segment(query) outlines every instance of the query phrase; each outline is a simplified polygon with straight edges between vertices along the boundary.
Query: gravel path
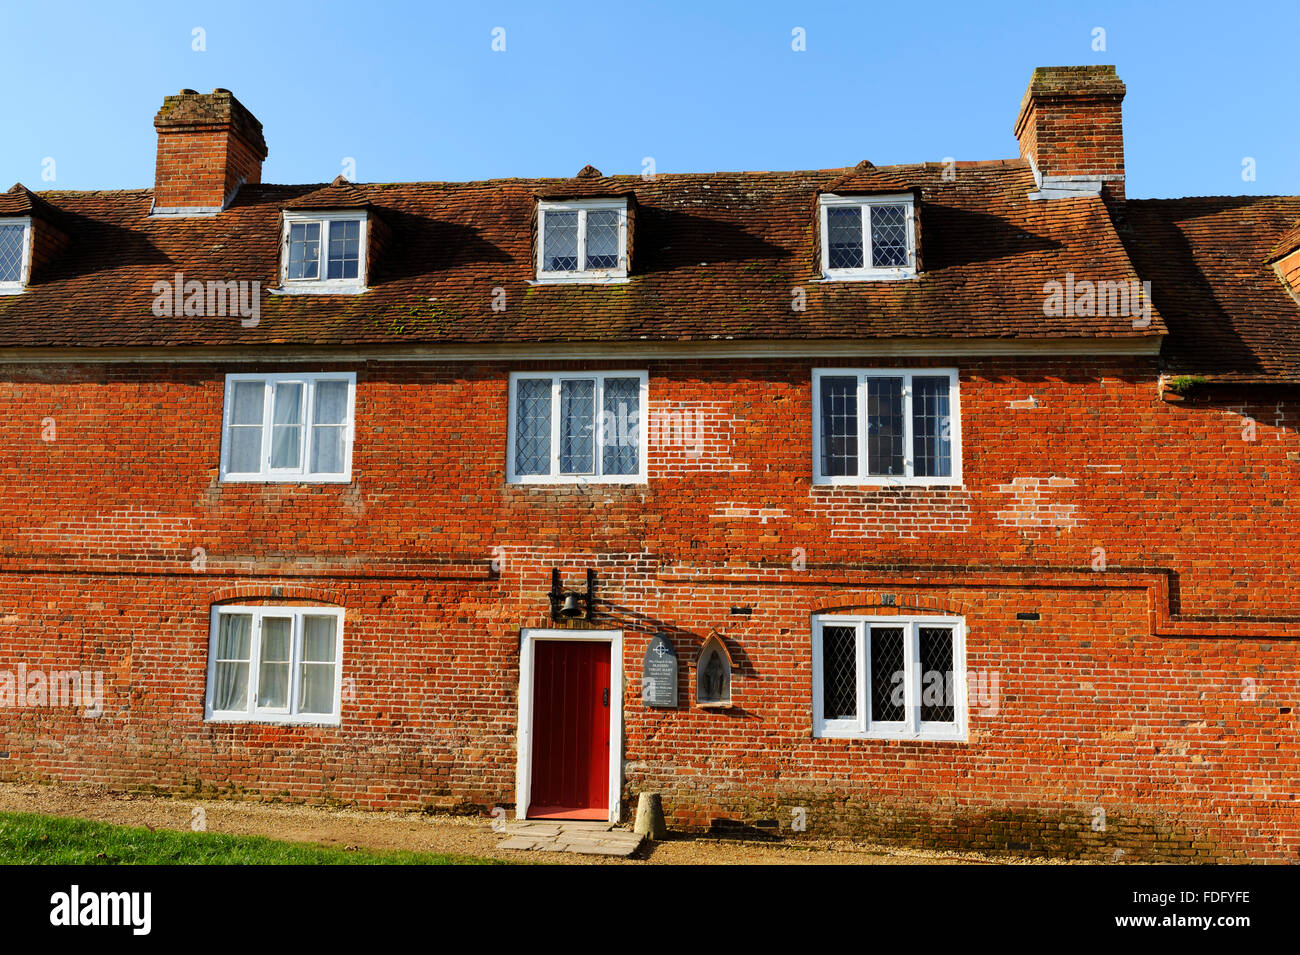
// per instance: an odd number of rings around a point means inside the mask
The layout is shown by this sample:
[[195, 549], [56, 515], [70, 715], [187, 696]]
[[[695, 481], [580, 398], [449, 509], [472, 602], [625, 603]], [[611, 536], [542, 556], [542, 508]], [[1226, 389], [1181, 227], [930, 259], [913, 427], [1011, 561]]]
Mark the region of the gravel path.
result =
[[28, 812], [90, 819], [113, 824], [189, 830], [200, 809], [208, 831], [319, 843], [332, 846], [452, 853], [527, 862], [557, 862], [572, 864], [962, 864], [1010, 861], [967, 854], [926, 852], [839, 841], [800, 841], [796, 846], [725, 842], [714, 839], [681, 837], [642, 848], [640, 859], [624, 860], [559, 853], [496, 849], [505, 836], [492, 830], [488, 819], [342, 809], [300, 805], [223, 800], [207, 801], [108, 791], [102, 788], [76, 785], [0, 783], [0, 811]]

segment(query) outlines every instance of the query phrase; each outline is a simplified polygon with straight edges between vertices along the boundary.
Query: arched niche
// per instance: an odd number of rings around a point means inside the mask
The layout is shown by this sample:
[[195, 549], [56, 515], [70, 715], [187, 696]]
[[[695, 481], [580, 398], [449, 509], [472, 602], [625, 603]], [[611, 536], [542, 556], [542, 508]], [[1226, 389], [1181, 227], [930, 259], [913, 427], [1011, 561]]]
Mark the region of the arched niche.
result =
[[733, 661], [725, 644], [717, 634], [713, 632], [704, 643], [697, 658], [696, 675], [696, 705], [707, 708], [729, 708], [732, 704]]

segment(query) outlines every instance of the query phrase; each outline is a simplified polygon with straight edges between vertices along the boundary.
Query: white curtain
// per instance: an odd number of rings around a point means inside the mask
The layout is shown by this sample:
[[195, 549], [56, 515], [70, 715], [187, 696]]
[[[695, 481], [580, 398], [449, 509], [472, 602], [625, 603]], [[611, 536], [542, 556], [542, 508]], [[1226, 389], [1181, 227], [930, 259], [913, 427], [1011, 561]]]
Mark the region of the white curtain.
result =
[[273, 406], [271, 464], [272, 468], [295, 468], [301, 465], [302, 416], [302, 401], [303, 385], [299, 383], [278, 383], [275, 387]]
[[288, 707], [288, 688], [290, 668], [290, 651], [292, 628], [292, 618], [264, 617], [262, 623], [262, 634], [259, 666], [258, 697], [258, 707], [283, 708]]
[[251, 648], [251, 636], [252, 616], [244, 614], [221, 614], [217, 642], [215, 683], [213, 709], [221, 711], [246, 711], [248, 707], [249, 660]]
[[318, 616], [305, 616], [304, 621], [303, 649], [300, 667], [300, 702], [299, 711], [303, 713], [332, 713], [334, 709], [334, 685], [336, 642], [336, 621], [334, 617]]

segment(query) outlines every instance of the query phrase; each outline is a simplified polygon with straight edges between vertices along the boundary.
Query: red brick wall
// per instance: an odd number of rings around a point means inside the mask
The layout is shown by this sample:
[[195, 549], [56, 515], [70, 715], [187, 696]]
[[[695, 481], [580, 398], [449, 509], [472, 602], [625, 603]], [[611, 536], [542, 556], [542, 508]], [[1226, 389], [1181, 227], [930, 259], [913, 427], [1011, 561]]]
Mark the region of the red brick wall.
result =
[[159, 128], [158, 133], [154, 196], [155, 206], [159, 208], [220, 208], [242, 183], [259, 183], [261, 179], [261, 158], [251, 146], [226, 126]]
[[1033, 132], [1030, 138], [1022, 143], [1022, 153], [1026, 142], [1031, 143], [1038, 167], [1044, 175], [1123, 175], [1125, 171], [1121, 103], [1112, 97], [1051, 100], [1035, 105], [1027, 121]]
[[[483, 808], [513, 804], [519, 628], [547, 625], [544, 594], [554, 565], [572, 582], [596, 566], [599, 626], [625, 630], [625, 808], [639, 790], [660, 791], [677, 825], [705, 825], [715, 815], [790, 823], [792, 808], [806, 809], [809, 835], [848, 829], [891, 841], [1107, 857], [1296, 859], [1300, 837], [1294, 805], [1300, 689], [1296, 537], [1300, 408], [1274, 398], [1161, 402], [1148, 360], [910, 359], [905, 364], [960, 368], [964, 488], [814, 489], [810, 483], [812, 367], [894, 367], [891, 361], [589, 362], [584, 367], [648, 367], [650, 411], [699, 411], [698, 449], [651, 445], [648, 486], [506, 486], [504, 476], [508, 372], [575, 363], [357, 363], [320, 366], [357, 371], [356, 436], [351, 485], [220, 485], [218, 475], [223, 377], [234, 365], [8, 366], [0, 385], [0, 666], [102, 671], [106, 712], [96, 719], [61, 708], [0, 709], [0, 777], [84, 780], [117, 786], [214, 789], [392, 807]], [[809, 614], [830, 608], [879, 605], [881, 595], [966, 616], [969, 669], [998, 679], [997, 712], [972, 705], [966, 743], [812, 740]], [[343, 721], [337, 728], [203, 723], [210, 606], [239, 599], [343, 605]], [[683, 669], [680, 709], [646, 712], [639, 701], [640, 662], [652, 631], [670, 631], [686, 664], [712, 629], [724, 634], [737, 665], [731, 712], [696, 710]]]

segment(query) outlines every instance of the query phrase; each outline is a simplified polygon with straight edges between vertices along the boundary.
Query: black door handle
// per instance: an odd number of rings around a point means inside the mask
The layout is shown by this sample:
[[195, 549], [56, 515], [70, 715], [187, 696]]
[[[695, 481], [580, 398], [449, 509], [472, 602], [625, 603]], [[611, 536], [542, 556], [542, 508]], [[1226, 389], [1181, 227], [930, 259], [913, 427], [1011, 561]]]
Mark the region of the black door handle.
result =
[[610, 692], [607, 686], [603, 691], [603, 706], [608, 707], [609, 705], [609, 698]]

